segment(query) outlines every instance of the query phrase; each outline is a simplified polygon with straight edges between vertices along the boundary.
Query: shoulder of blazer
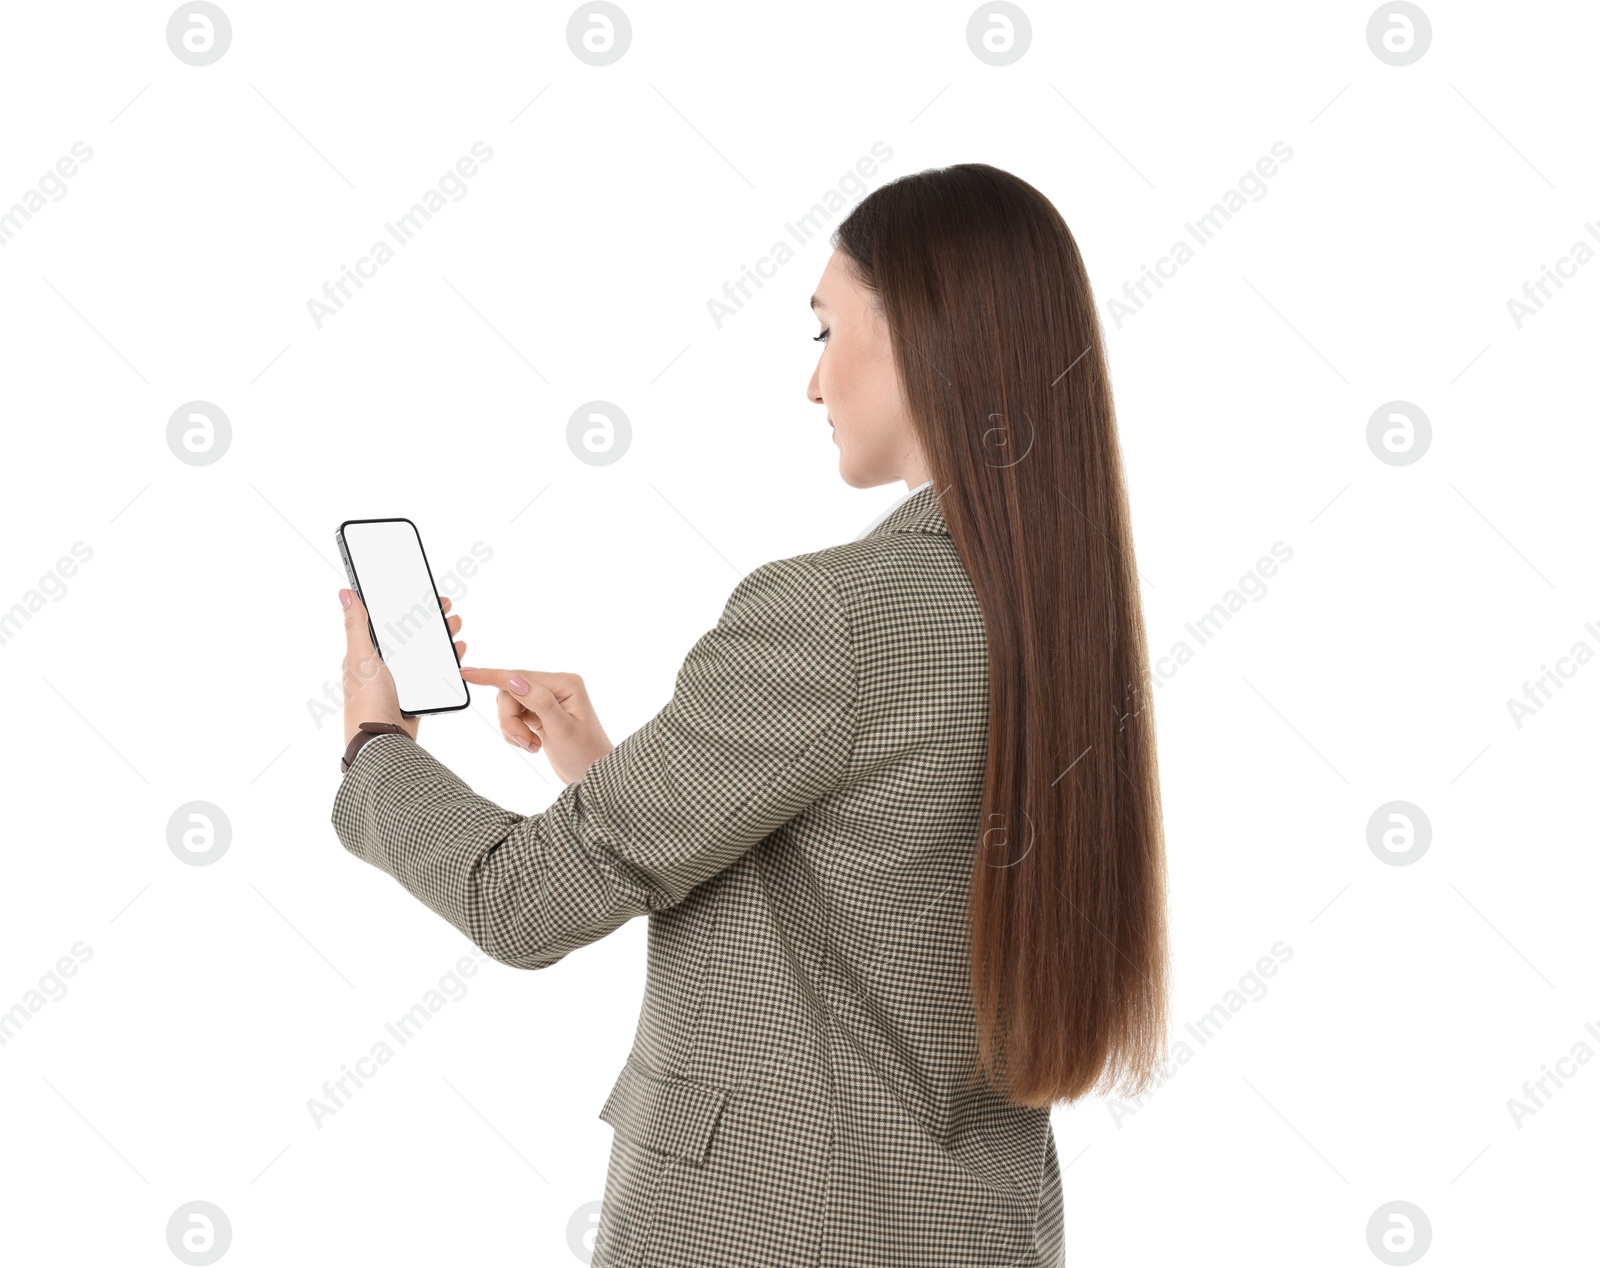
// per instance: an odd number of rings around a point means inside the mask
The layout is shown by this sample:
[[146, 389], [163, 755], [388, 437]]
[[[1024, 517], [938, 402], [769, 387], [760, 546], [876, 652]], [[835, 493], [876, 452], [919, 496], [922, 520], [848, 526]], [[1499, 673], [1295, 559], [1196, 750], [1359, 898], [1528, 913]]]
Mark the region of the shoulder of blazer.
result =
[[896, 569], [884, 567], [889, 558], [903, 554], [924, 555], [929, 551], [955, 559], [954, 547], [933, 485], [929, 485], [910, 495], [864, 536], [794, 557], [790, 562], [804, 564], [827, 579], [853, 625], [853, 616], [862, 602], [873, 604], [883, 585], [901, 585]]
[[896, 507], [860, 541], [865, 543], [889, 534], [906, 533], [930, 533], [948, 535], [948, 528], [941, 509], [938, 495], [933, 485], [929, 484], [912, 494]]
[[[911, 548], [925, 549], [939, 542], [945, 551], [952, 551], [952, 544], [934, 487], [930, 484], [907, 497], [864, 537], [768, 563], [756, 572], [775, 580], [780, 574], [792, 584], [784, 587], [797, 602], [803, 597], [796, 585], [801, 574], [791, 571], [797, 567], [819, 579], [849, 621], [860, 602], [867, 601], [890, 577], [883, 567], [886, 556]], [[747, 577], [735, 594], [755, 582]], [[810, 596], [813, 602], [821, 598], [821, 590]]]

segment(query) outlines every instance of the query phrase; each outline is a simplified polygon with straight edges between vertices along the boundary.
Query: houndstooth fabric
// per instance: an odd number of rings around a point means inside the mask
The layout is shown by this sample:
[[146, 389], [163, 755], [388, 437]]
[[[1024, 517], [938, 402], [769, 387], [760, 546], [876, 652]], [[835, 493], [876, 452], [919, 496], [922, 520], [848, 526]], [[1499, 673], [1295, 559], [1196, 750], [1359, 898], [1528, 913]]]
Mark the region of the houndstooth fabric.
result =
[[917, 489], [860, 540], [757, 567], [734, 590], [718, 623], [689, 650], [669, 703], [536, 815], [519, 815], [481, 796], [404, 735], [371, 740], [341, 782], [331, 819], [345, 848], [388, 873], [501, 963], [543, 969], [637, 916], [649, 916], [647, 988], [633, 1046], [599, 1115], [614, 1131], [593, 1263], [600, 1268], [824, 1268], [1061, 1265], [1064, 1261], [1061, 1181], [1048, 1110], [1014, 1106], [976, 1080], [965, 905], [978, 833], [988, 710], [983, 618], [930, 486]]

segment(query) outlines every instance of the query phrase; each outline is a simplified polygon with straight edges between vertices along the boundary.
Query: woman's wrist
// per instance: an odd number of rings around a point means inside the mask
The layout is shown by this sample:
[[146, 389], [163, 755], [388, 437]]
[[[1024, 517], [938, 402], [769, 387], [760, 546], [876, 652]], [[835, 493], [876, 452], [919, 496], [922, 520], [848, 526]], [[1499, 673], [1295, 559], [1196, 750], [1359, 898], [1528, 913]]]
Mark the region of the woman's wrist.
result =
[[375, 741], [389, 735], [400, 735], [409, 741], [413, 739], [408, 731], [396, 723], [362, 723], [352, 737], [341, 758], [341, 773], [347, 772], [354, 764], [362, 750]]

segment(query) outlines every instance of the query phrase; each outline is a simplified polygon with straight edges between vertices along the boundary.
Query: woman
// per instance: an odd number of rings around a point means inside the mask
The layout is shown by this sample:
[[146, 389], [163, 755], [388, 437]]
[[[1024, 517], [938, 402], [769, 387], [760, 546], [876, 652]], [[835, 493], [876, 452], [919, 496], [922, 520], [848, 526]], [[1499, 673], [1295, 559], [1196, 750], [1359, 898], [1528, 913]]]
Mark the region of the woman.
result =
[[332, 820], [345, 847], [388, 872], [503, 964], [543, 968], [637, 916], [649, 915], [649, 980], [633, 1049], [600, 1113], [615, 1134], [593, 1262], [597, 1265], [1044, 1265], [1064, 1262], [1061, 1184], [1048, 1107], [1098, 1089], [1142, 1090], [1164, 1052], [1167, 977], [1162, 836], [1142, 618], [1108, 379], [1091, 290], [1072, 236], [1051, 203], [1024, 181], [984, 164], [963, 164], [904, 177], [870, 194], [840, 225], [812, 304], [824, 346], [807, 395], [827, 409], [845, 483], [864, 488], [902, 479], [910, 492], [855, 541], [761, 566], [736, 586], [718, 623], [688, 652], [669, 704], [613, 749], [575, 675], [463, 668], [467, 681], [496, 687], [505, 738], [546, 755], [567, 786], [544, 813], [523, 817], [479, 796], [414, 742], [417, 719], [401, 719], [356, 601], [347, 612], [347, 735], [367, 719], [406, 727], [362, 746], [337, 795]]

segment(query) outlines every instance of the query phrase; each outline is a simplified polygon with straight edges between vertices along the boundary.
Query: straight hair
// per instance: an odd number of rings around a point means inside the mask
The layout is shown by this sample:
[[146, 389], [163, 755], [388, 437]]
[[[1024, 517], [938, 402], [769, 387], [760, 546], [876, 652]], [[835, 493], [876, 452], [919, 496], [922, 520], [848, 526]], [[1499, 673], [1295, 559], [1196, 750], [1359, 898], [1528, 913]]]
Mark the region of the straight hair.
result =
[[1129, 514], [1101, 328], [1082, 258], [1066, 222], [1047, 198], [1020, 178], [986, 164], [967, 163], [913, 173], [874, 190], [840, 223], [832, 239], [885, 318], [908, 410], [951, 537], [983, 611], [988, 655], [988, 745], [969, 900], [970, 962], [980, 1075], [1019, 1105], [1048, 1106], [1095, 1090], [1139, 1094], [1165, 1060], [1169, 973], [1165, 904], [1166, 872], [1148, 658]]

